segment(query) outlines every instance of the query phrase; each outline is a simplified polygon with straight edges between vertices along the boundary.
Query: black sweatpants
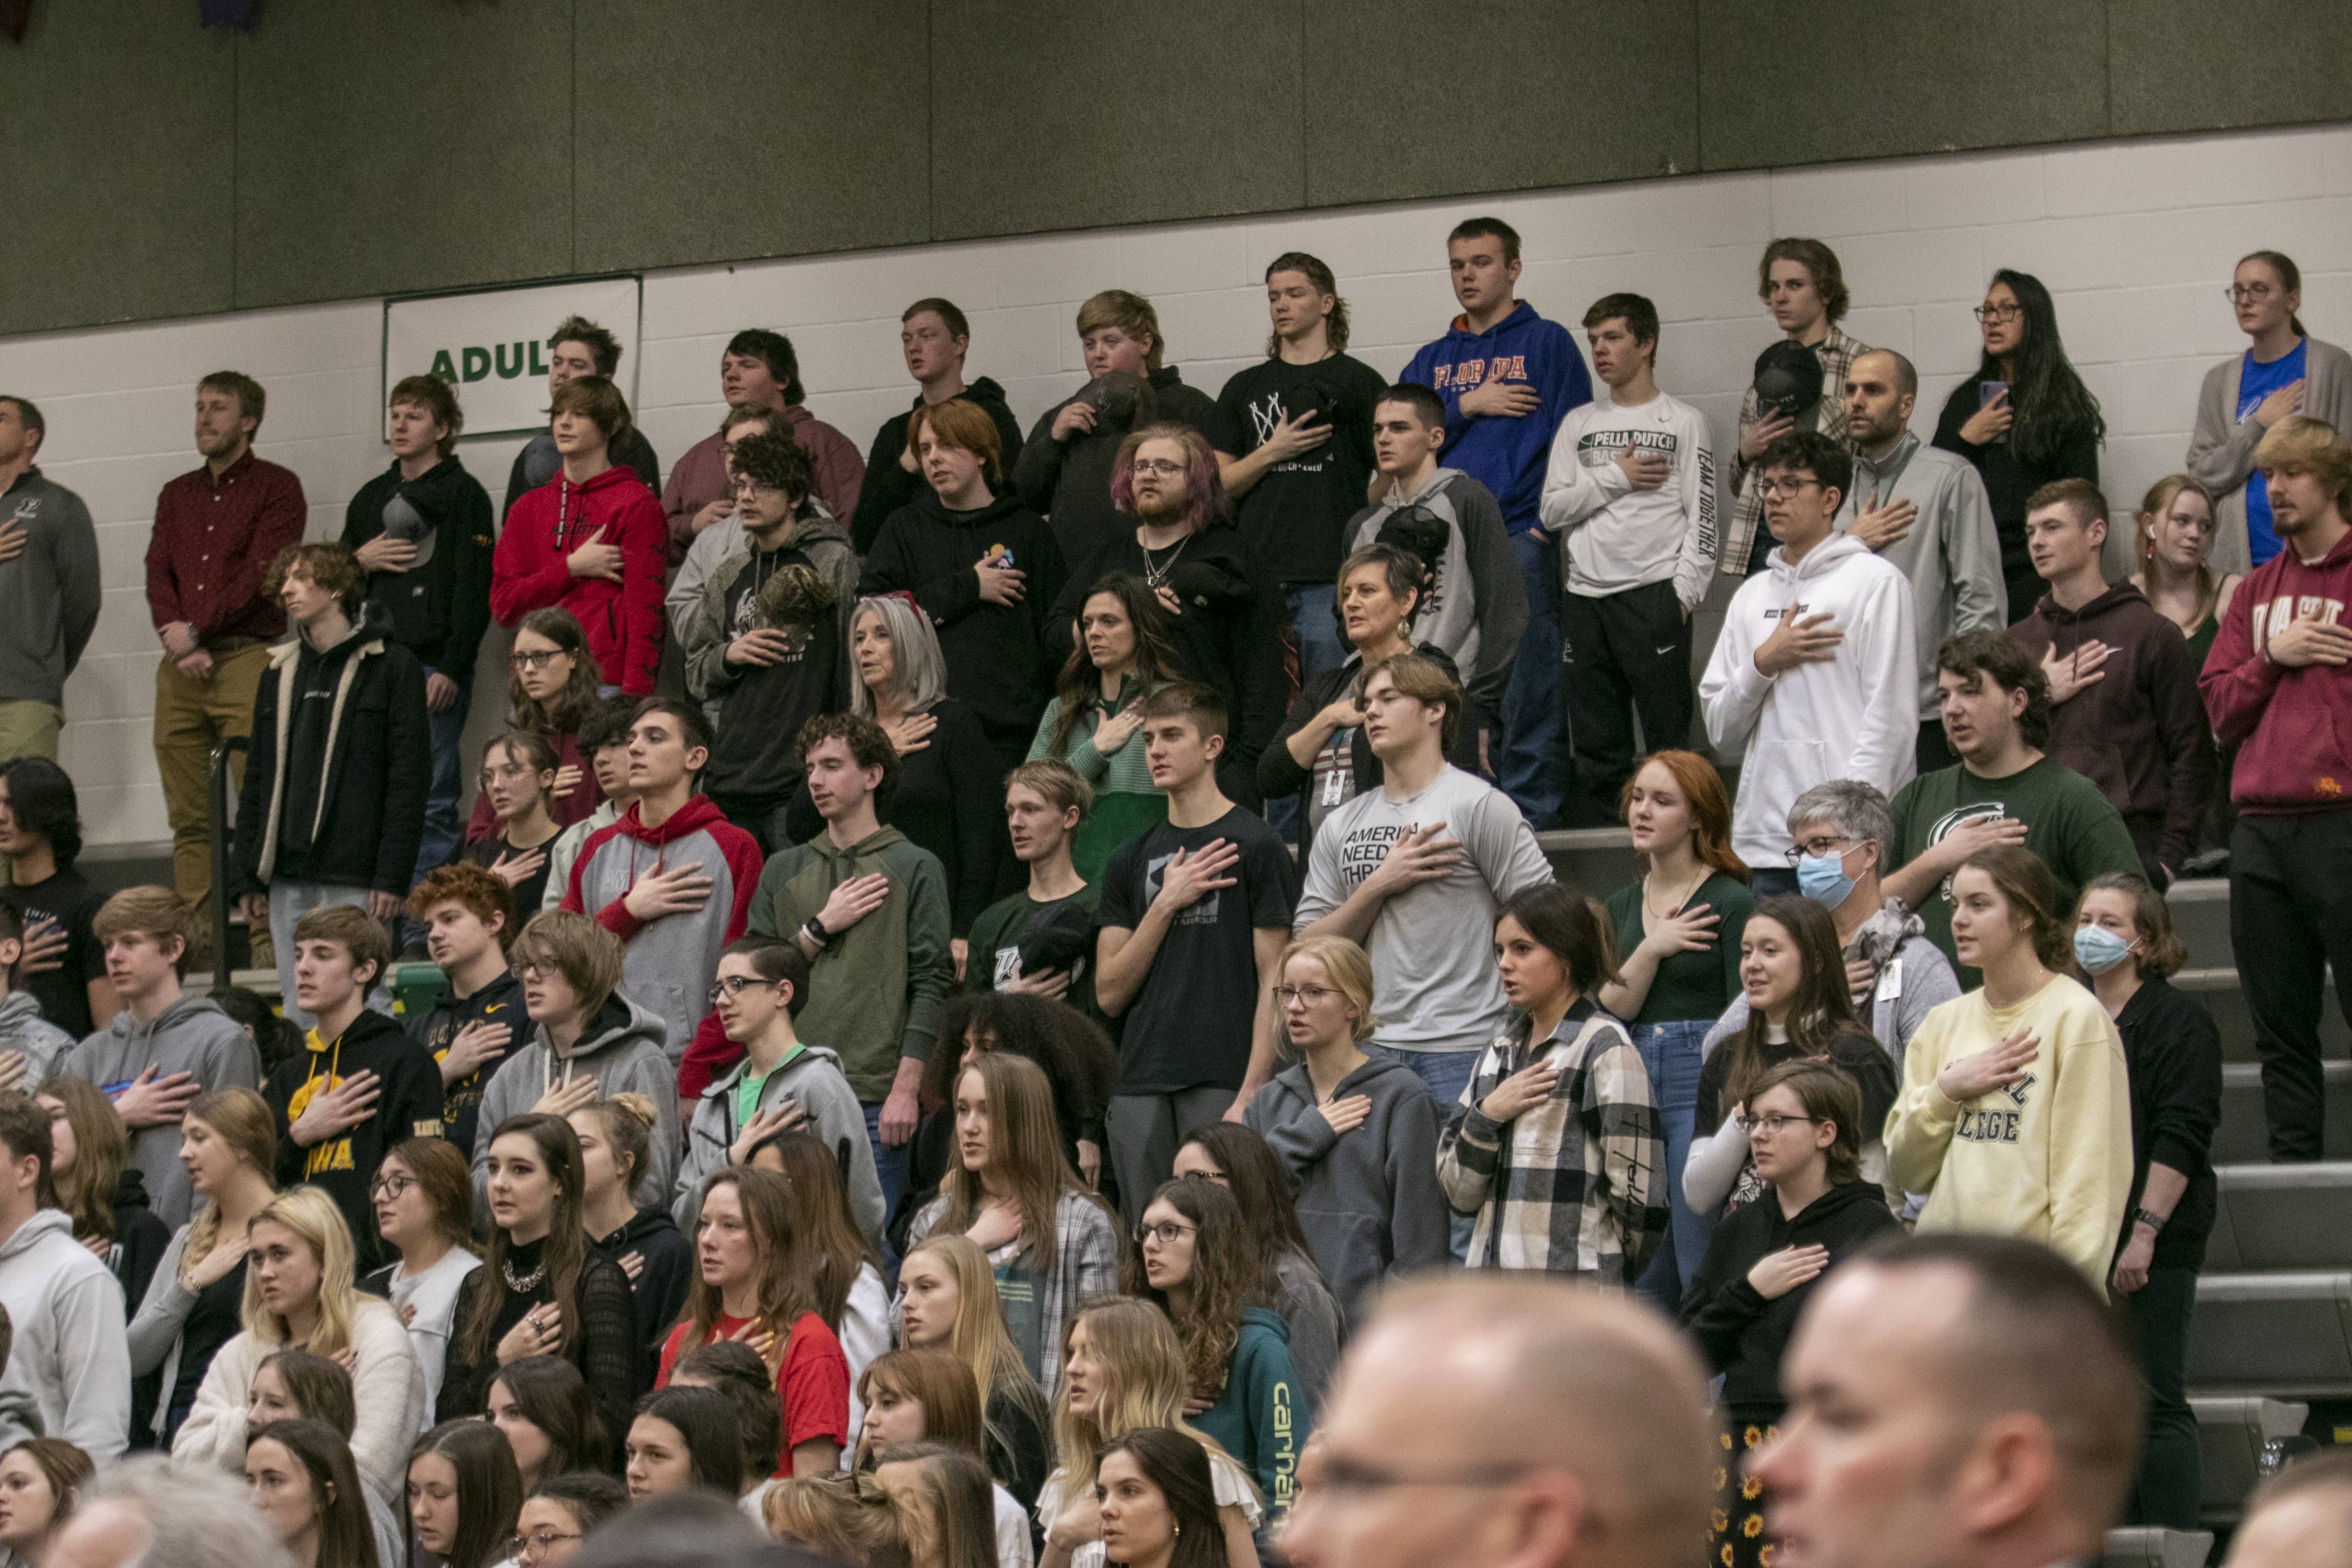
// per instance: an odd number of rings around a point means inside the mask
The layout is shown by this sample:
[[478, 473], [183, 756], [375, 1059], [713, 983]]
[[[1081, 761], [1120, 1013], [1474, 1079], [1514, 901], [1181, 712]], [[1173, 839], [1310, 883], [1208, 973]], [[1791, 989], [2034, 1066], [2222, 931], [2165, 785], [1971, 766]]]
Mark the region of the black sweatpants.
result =
[[2352, 1021], [2352, 809], [2291, 815], [2241, 814], [2231, 838], [2230, 919], [2234, 956], [2254, 1022], [2268, 1123], [2270, 1154], [2274, 1163], [2319, 1161], [2323, 1156], [2324, 1082], [2318, 1026], [2325, 997], [2325, 966], [2334, 964], [2339, 1009]]
[[1686, 746], [1696, 703], [1691, 668], [1692, 636], [1671, 580], [1596, 598], [1569, 592], [1562, 595], [1563, 689], [1572, 762], [1572, 784], [1560, 816], [1564, 826], [1601, 826], [1619, 822], [1618, 797], [1635, 766], [1634, 715], [1639, 712], [1642, 744], [1650, 752]]

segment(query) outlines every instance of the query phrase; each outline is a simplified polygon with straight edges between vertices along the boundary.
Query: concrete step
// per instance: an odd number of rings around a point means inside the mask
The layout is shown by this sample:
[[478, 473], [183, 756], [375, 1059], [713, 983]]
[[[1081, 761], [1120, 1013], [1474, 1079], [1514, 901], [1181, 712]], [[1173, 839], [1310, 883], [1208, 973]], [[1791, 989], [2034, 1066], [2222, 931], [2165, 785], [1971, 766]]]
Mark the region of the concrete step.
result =
[[2253, 1271], [2352, 1269], [2352, 1162], [2284, 1165], [2259, 1163], [2224, 1165], [2217, 1169], [2217, 1219], [2208, 1245], [2204, 1268], [2209, 1275]]
[[2186, 1381], [2200, 1395], [2263, 1395], [2300, 1400], [2352, 1396], [2352, 1270], [2323, 1269], [2271, 1273], [2206, 1273], [2200, 1280], [2189, 1339]]
[[1547, 831], [1537, 836], [1538, 844], [1551, 863], [1557, 878], [1600, 900], [1616, 888], [1635, 879], [1640, 870], [1628, 831], [1621, 827]]
[[2308, 1404], [2254, 1397], [2193, 1398], [2190, 1402], [2199, 1424], [2201, 1460], [2201, 1516], [2208, 1525], [2227, 1525], [2241, 1515], [2245, 1498], [2261, 1479], [2266, 1444], [2301, 1432], [2310, 1414]]
[[[2259, 1065], [2250, 1061], [2225, 1062], [2221, 1117], [2211, 1153], [2216, 1165], [2265, 1162], [2268, 1158], [2267, 1121], [2263, 1106]], [[2328, 1160], [2352, 1160], [2352, 1060], [2333, 1059], [2324, 1062], [2326, 1118], [2325, 1153]]]
[[2119, 1527], [2106, 1531], [2103, 1568], [2201, 1568], [2211, 1552], [2214, 1537], [2210, 1531], [2181, 1531], [2154, 1527]]
[[2190, 966], [2210, 968], [2229, 968], [2235, 963], [2229, 923], [2229, 884], [2225, 877], [2182, 878], [2166, 894], [2177, 932], [2189, 948]]

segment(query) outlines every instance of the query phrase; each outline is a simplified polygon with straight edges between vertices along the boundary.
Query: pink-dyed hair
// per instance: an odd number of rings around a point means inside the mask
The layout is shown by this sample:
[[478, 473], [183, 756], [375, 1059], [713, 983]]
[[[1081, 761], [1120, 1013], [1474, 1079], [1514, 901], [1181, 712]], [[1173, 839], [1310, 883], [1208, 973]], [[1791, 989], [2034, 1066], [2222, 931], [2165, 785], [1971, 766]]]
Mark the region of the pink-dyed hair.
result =
[[1134, 507], [1130, 468], [1140, 446], [1150, 440], [1169, 440], [1183, 447], [1187, 467], [1187, 505], [1185, 514], [1187, 532], [1201, 532], [1226, 513], [1226, 502], [1215, 454], [1202, 433], [1188, 426], [1164, 422], [1146, 426], [1130, 433], [1118, 447], [1111, 477], [1111, 496], [1120, 514], [1132, 517]]

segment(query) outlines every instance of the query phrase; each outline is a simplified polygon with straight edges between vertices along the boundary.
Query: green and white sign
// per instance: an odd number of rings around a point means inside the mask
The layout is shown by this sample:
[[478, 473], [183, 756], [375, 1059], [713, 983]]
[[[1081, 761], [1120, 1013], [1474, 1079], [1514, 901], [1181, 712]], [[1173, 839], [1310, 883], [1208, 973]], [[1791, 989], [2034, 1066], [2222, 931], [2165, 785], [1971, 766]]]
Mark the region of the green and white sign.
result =
[[607, 329], [623, 345], [616, 383], [634, 407], [643, 280], [633, 274], [465, 293], [388, 299], [384, 306], [382, 390], [385, 396], [399, 381], [412, 374], [433, 374], [451, 384], [464, 411], [467, 437], [535, 432], [547, 425], [548, 336], [557, 324], [575, 313]]

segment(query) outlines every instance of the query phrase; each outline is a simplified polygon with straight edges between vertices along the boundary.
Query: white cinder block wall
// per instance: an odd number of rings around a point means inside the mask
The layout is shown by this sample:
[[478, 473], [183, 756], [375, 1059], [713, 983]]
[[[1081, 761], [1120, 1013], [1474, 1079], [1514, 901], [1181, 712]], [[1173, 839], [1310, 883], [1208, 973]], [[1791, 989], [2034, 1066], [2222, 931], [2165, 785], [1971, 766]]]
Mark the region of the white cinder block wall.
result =
[[[1754, 290], [1758, 252], [1775, 235], [1816, 235], [1840, 251], [1853, 298], [1848, 330], [1913, 356], [1925, 377], [1916, 425], [1926, 434], [1945, 395], [1979, 357], [1970, 310], [1997, 266], [2032, 271], [2054, 290], [2068, 349], [2104, 405], [2110, 429], [2102, 474], [2119, 515], [2181, 459], [2203, 369], [2243, 346], [2221, 292], [2237, 256], [2260, 247], [2285, 250], [2305, 269], [2304, 320], [2319, 337], [2352, 342], [2352, 127], [2334, 126], [1665, 180], [1597, 188], [953, 245], [655, 273], [646, 277], [635, 406], [666, 465], [716, 426], [718, 354], [730, 331], [754, 323], [785, 330], [796, 343], [813, 410], [863, 446], [911, 395], [897, 345], [898, 311], [923, 294], [954, 298], [974, 323], [969, 373], [997, 378], [1024, 426], [1084, 379], [1071, 323], [1076, 304], [1097, 289], [1120, 285], [1152, 296], [1186, 379], [1213, 394], [1227, 374], [1262, 354], [1266, 331], [1260, 275], [1280, 251], [1303, 247], [1334, 267], [1355, 318], [1352, 352], [1391, 375], [1454, 314], [1442, 244], [1451, 224], [1476, 210], [1500, 214], [1524, 235], [1523, 299], [1572, 328], [1597, 295], [1625, 289], [1651, 295], [1664, 317], [1661, 383], [1706, 410], [1727, 447], [1752, 361], [1773, 333]], [[99, 527], [108, 599], [93, 646], [68, 689], [64, 761], [79, 785], [89, 843], [153, 842], [169, 837], [149, 743], [156, 649], [142, 594], [142, 557], [156, 489], [192, 466], [192, 385], [205, 372], [236, 366], [262, 379], [271, 396], [257, 449], [299, 473], [311, 504], [310, 536], [338, 532], [347, 498], [388, 459], [379, 438], [379, 302], [367, 301], [0, 340], [0, 389], [35, 398], [50, 422], [44, 469], [86, 497]], [[498, 497], [518, 441], [467, 442], [462, 457]], [[485, 655], [475, 729], [495, 724], [503, 684], [495, 648]]]

